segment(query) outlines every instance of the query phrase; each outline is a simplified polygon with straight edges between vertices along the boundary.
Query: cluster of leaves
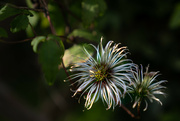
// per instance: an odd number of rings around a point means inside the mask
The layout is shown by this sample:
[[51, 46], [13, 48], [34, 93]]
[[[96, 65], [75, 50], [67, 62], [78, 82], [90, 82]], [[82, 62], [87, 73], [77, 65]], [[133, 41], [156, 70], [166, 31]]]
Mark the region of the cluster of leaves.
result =
[[[60, 38], [54, 35], [49, 35], [48, 37], [42, 36], [38, 36], [32, 40], [31, 44], [33, 47], [34, 52], [38, 53], [39, 61], [42, 66], [42, 69], [45, 75], [45, 77], [49, 85], [52, 85], [56, 79], [56, 77], [58, 73], [59, 69], [58, 70], [58, 65], [61, 64], [63, 55], [64, 55], [64, 46], [62, 40], [60, 40]], [[37, 48], [39, 44], [39, 43], [43, 42], [42, 43], [39, 48], [39, 49]]]
[[[64, 41], [67, 43], [71, 40], [68, 38], [81, 38], [84, 40], [94, 41], [98, 42], [102, 34], [96, 30], [95, 27], [97, 23], [97, 18], [103, 15], [106, 9], [106, 3], [102, 0], [84, 0], [80, 2], [77, 2], [74, 4], [81, 3], [80, 11], [74, 11], [73, 8], [74, 3], [69, 3], [69, 7], [65, 8], [65, 5], [62, 6], [58, 1], [54, 0], [50, 0], [48, 4], [48, 10], [53, 23], [57, 36], [53, 31], [51, 35], [50, 33], [36, 31], [36, 26], [32, 20], [34, 19], [37, 24], [38, 19], [41, 19], [41, 25], [47, 28], [52, 28], [47, 18], [46, 8], [37, 8], [42, 11], [39, 11], [39, 13], [35, 7], [34, 9], [32, 3], [26, 3], [31, 8], [25, 7], [19, 7], [15, 5], [8, 3], [0, 7], [0, 22], [6, 20], [7, 18], [12, 19], [10, 25], [10, 30], [13, 34], [24, 30], [27, 34], [29, 27], [33, 30], [30, 31], [32, 32], [31, 36], [32, 40], [31, 44], [34, 52], [38, 54], [38, 60], [41, 65], [43, 73], [44, 71], [45, 78], [48, 84], [51, 85], [55, 82], [59, 69], [59, 65], [61, 64], [65, 51], [64, 45]], [[8, 38], [8, 32], [4, 28], [0, 27], [0, 38]], [[64, 16], [64, 12], [60, 10], [70, 11], [68, 17]], [[67, 25], [72, 30], [67, 33], [65, 29]], [[60, 19], [62, 22], [62, 17], [66, 18], [65, 19], [64, 23], [59, 22]], [[59, 36], [64, 36], [66, 39], [62, 41]], [[70, 17], [74, 16], [78, 16], [75, 19]], [[39, 27], [43, 29], [43, 27]], [[73, 11], [74, 13], [70, 12]], [[71, 16], [69, 15], [74, 14]]]
[[[19, 31], [22, 30], [26, 29], [29, 23], [29, 22], [28, 16], [33, 16], [33, 15], [30, 11], [26, 10], [20, 9], [15, 8], [15, 6], [10, 4], [7, 4], [1, 8], [0, 13], [0, 21], [1, 21], [7, 18], [12, 16], [16, 16], [11, 22], [11, 29], [10, 27], [11, 32], [13, 32], [14, 33]], [[0, 36], [4, 37], [8, 37], [8, 35], [5, 29], [4, 28], [0, 28], [0, 34], [1, 32]]]

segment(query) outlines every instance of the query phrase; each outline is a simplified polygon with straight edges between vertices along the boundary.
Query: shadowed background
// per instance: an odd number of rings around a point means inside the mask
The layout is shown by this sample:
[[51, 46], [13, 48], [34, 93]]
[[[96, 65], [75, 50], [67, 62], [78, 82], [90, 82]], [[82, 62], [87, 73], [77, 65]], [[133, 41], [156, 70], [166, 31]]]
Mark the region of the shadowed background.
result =
[[[103, 16], [99, 17], [95, 23], [94, 28], [98, 31], [102, 33], [106, 41], [112, 40], [123, 45], [127, 46], [130, 52], [128, 58], [132, 59], [135, 64], [142, 64], [145, 68], [149, 63], [150, 65], [149, 71], [160, 71], [161, 75], [157, 78], [160, 80], [168, 80], [166, 92], [168, 96], [164, 97], [159, 97], [164, 105], [162, 106], [156, 102], [150, 103], [147, 112], [141, 112], [142, 118], [139, 120], [153, 121], [178, 121], [180, 118], [180, 108], [179, 104], [180, 100], [180, 82], [179, 78], [180, 72], [180, 8], [180, 2], [176, 0], [146, 0], [148, 1], [140, 0], [136, 1], [132, 0], [105, 0], [107, 8]], [[37, 56], [32, 50], [31, 41], [12, 44], [0, 43], [0, 120], [3, 121], [85, 121], [118, 121], [123, 120], [132, 121], [134, 120], [122, 109], [116, 106], [115, 110], [106, 110], [101, 100], [93, 105], [92, 109], [84, 111], [83, 105], [84, 101], [82, 98], [80, 105], [78, 102], [76, 97], [72, 98], [73, 93], [70, 90], [69, 82], [64, 83], [63, 80], [67, 78], [64, 71], [61, 67], [58, 76], [53, 86], [49, 86], [45, 81]], [[42, 13], [42, 17], [34, 19], [34, 23], [35, 29], [39, 35], [50, 33], [49, 26], [44, 18]], [[57, 31], [62, 34], [65, 31], [66, 21], [64, 17], [62, 9], [54, 15], [55, 20], [54, 24], [58, 27]], [[29, 37], [32, 33], [23, 31], [13, 34], [9, 31], [8, 31], [9, 37], [4, 41], [16, 41], [23, 40]], [[81, 15], [81, 0], [74, 1], [70, 0], [66, 0], [70, 3], [72, 12], [76, 13], [78, 17]], [[6, 2], [21, 6], [27, 6], [25, 1], [21, 0], [14, 1], [12, 0], [1, 1]], [[10, 18], [0, 22], [0, 26], [8, 30], [11, 19]], [[123, 102], [132, 112], [136, 114], [136, 109], [131, 109], [132, 105], [129, 99], [127, 100], [123, 100]], [[74, 43], [88, 43], [90, 42], [81, 38], [75, 40]], [[67, 50], [73, 45], [65, 41], [65, 47]], [[76, 23], [76, 20], [70, 18], [73, 28]], [[65, 1], [60, 0], [63, 4], [67, 5]], [[51, 5], [52, 9], [54, 4]]]

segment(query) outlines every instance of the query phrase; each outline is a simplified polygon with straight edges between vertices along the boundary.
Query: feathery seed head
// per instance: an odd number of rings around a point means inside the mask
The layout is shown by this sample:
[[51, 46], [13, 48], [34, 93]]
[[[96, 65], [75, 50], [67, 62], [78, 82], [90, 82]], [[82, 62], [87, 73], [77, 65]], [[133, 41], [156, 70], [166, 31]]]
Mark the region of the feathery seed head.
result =
[[133, 108], [134, 108], [138, 105], [136, 104], [141, 104], [142, 101], [145, 101], [146, 105], [146, 108], [145, 106], [144, 111], [146, 110], [148, 106], [147, 99], [151, 100], [150, 101], [150, 102], [154, 102], [152, 101], [155, 100], [161, 104], [162, 106], [162, 102], [154, 95], [165, 95], [165, 94], [162, 89], [167, 88], [161, 85], [163, 83], [167, 81], [165, 80], [158, 81], [157, 79], [156, 79], [159, 74], [157, 73], [159, 72], [148, 72], [148, 68], [147, 66], [146, 71], [147, 72], [143, 73], [143, 69], [142, 64], [140, 70], [138, 66], [132, 69], [133, 77], [132, 85], [131, 86], [128, 90], [129, 93], [134, 95], [135, 96], [134, 105], [133, 103]]
[[77, 84], [77, 88], [75, 91], [74, 96], [79, 93], [80, 93], [80, 97], [84, 95], [86, 100], [85, 103], [85, 108], [90, 109], [95, 102], [100, 98], [101, 98], [103, 102], [107, 105], [107, 109], [113, 107], [113, 109], [118, 105], [121, 103], [121, 99], [124, 95], [126, 92], [126, 88], [127, 88], [130, 81], [131, 81], [129, 77], [130, 75], [131, 68], [133, 65], [130, 59], [126, 59], [127, 51], [126, 47], [122, 47], [118, 48], [119, 44], [114, 44], [112, 47], [113, 41], [109, 41], [106, 45], [107, 46], [103, 47], [102, 42], [102, 38], [99, 46], [95, 47], [95, 46], [91, 44], [91, 45], [96, 51], [96, 58], [92, 57], [89, 53], [84, 47], [85, 52], [89, 59], [85, 61], [80, 63], [76, 63], [74, 67], [70, 70], [75, 73], [71, 76], [71, 80], [77, 80], [72, 84]]

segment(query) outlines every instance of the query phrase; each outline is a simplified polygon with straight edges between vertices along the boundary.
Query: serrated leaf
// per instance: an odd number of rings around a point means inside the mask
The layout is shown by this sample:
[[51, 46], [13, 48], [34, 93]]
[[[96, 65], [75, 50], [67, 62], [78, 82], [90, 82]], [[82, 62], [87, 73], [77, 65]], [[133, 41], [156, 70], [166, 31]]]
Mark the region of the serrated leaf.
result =
[[94, 32], [90, 32], [86, 30], [78, 29], [74, 29], [76, 30], [72, 31], [72, 33], [70, 33], [68, 37], [74, 36], [75, 37], [80, 37], [90, 40], [95, 41], [99, 41], [99, 40], [101, 36], [98, 34], [97, 33], [97, 32], [92, 33]]
[[8, 35], [5, 29], [0, 27], [0, 37], [8, 37]]
[[25, 15], [20, 15], [16, 17], [15, 17], [11, 23], [11, 29], [10, 27], [11, 32], [13, 32], [14, 33], [19, 31], [22, 30], [26, 29], [28, 26], [29, 21], [27, 16]]
[[174, 12], [171, 18], [169, 26], [171, 27], [169, 28], [176, 28], [180, 26], [180, 3], [176, 5]]
[[83, 10], [82, 11], [82, 19], [84, 24], [87, 25], [88, 25], [93, 22], [96, 17], [102, 15], [104, 12], [106, 8], [106, 2], [105, 4], [104, 0], [83, 0], [82, 5]]
[[21, 9], [16, 8], [16, 6], [11, 4], [7, 4], [1, 8], [0, 11], [0, 21], [1, 21], [9, 17], [19, 14], [23, 14], [33, 16], [33, 15], [29, 10]]
[[40, 42], [44, 42], [46, 38], [45, 36], [38, 36], [32, 40], [31, 45], [33, 46], [33, 50], [36, 54], [37, 53], [37, 49]]
[[5, 6], [0, 9], [0, 21], [1, 21], [11, 16], [21, 13], [21, 11], [22, 10], [11, 7], [7, 4]]
[[43, 42], [40, 47], [38, 51], [39, 59], [39, 61], [42, 67], [42, 69], [44, 73], [46, 79], [49, 85], [52, 85], [56, 79], [56, 77], [58, 73], [58, 67], [61, 62], [62, 58], [64, 54], [64, 48], [63, 43], [57, 44], [55, 40], [54, 42], [55, 37], [54, 36], [50, 36], [52, 37], [49, 37], [48, 41]]

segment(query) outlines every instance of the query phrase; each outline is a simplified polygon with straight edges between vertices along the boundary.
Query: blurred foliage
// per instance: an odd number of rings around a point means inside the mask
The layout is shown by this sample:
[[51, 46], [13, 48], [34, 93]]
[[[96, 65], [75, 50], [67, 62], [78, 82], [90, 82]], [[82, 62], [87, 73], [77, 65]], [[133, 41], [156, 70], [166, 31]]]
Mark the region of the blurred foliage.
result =
[[179, 27], [180, 25], [180, 3], [179, 3], [175, 6], [174, 13], [172, 15], [170, 23], [170, 27], [173, 29]]
[[96, 17], [101, 16], [102, 16], [106, 8], [106, 2], [105, 4], [104, 0], [83, 0], [82, 3], [82, 20], [84, 24], [85, 25], [89, 25], [94, 21]]
[[5, 29], [0, 27], [0, 37], [6, 37], [7, 39], [8, 35], [6, 31], [5, 30]]
[[[67, 78], [61, 64], [62, 57], [67, 68], [76, 61], [86, 59], [86, 55], [83, 51], [83, 47], [88, 48], [93, 56], [94, 49], [89, 47], [88, 43], [99, 44], [100, 37], [104, 35], [105, 40], [114, 40], [117, 44], [119, 41], [123, 45], [127, 45], [131, 54], [127, 56], [132, 59], [135, 63], [145, 65], [150, 64], [150, 70], [159, 70], [162, 74], [161, 78], [168, 80], [168, 96], [163, 101], [162, 107], [153, 103], [148, 107], [152, 107], [146, 112], [142, 112], [142, 120], [151, 121], [179, 121], [178, 115], [180, 107], [178, 104], [180, 100], [179, 78], [180, 68], [180, 40], [180, 3], [176, 0], [147, 0], [149, 1], [117, 0], [112, 1], [108, 0], [48, 0], [48, 8], [51, 19], [56, 32], [57, 36], [49, 35], [51, 32], [50, 25], [46, 16], [43, 12], [39, 12], [16, 8], [19, 6], [26, 6], [37, 9], [41, 9], [41, 6], [34, 0], [28, 0], [24, 1], [20, 0], [0, 0], [3, 4], [0, 7], [0, 41], [3, 43], [0, 43], [0, 86], [2, 81], [9, 89], [9, 91], [5, 91], [0, 87], [0, 103], [1, 109], [0, 120], [5, 121], [13, 120], [24, 121], [22, 117], [27, 116], [25, 112], [31, 117], [37, 117], [41, 114], [49, 121], [66, 121], [95, 120], [112, 121], [126, 120], [133, 121], [133, 119], [120, 108], [117, 107], [114, 111], [106, 111], [100, 100], [100, 103], [96, 103], [91, 110], [83, 112], [83, 103], [78, 104], [76, 98], [71, 98], [72, 95], [69, 89], [69, 84], [62, 81]], [[21, 43], [18, 42], [26, 39], [33, 36], [32, 41]], [[7, 96], [2, 96], [2, 92], [7, 92], [8, 101], [4, 99]], [[129, 105], [130, 99], [123, 100], [124, 104]], [[37, 35], [34, 35], [33, 31], [28, 22], [30, 22]], [[19, 108], [10, 104], [15, 104], [20, 101]], [[21, 107], [27, 107], [24, 111], [20, 112]], [[13, 42], [17, 44], [4, 44]], [[38, 113], [32, 114], [35, 110]], [[132, 108], [131, 103], [128, 108]], [[12, 113], [13, 109], [17, 112]], [[4, 4], [8, 2], [12, 4]], [[11, 91], [12, 95], [9, 95]]]

